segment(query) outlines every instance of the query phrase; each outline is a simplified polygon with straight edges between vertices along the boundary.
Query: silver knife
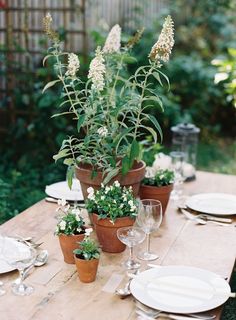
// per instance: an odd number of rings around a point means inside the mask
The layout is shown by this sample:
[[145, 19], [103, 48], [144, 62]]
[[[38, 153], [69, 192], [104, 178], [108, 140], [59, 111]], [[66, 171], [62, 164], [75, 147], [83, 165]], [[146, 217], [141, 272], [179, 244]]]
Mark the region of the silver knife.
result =
[[209, 221], [213, 221], [225, 223], [232, 223], [233, 221], [233, 220], [229, 218], [225, 218], [217, 217], [209, 215], [204, 214], [200, 214], [200, 217], [204, 219]]

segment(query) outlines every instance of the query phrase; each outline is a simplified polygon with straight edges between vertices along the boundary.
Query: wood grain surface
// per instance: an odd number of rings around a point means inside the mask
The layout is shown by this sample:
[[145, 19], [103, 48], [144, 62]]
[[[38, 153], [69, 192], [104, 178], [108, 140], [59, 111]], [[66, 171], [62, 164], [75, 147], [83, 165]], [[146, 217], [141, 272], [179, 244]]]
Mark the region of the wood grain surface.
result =
[[[112, 292], [107, 292], [108, 282], [112, 288], [112, 280], [117, 279], [123, 280], [119, 283], [120, 288], [127, 280], [127, 275], [121, 263], [128, 257], [128, 250], [120, 254], [114, 254], [102, 253], [96, 281], [89, 284], [83, 284], [78, 279], [75, 266], [64, 263], [58, 240], [54, 233], [56, 222], [55, 218], [57, 205], [42, 200], [12, 219], [0, 226], [0, 233], [7, 235], [33, 236], [35, 241], [43, 241], [42, 249], [47, 249], [49, 253], [49, 259], [47, 264], [39, 268], [35, 268], [26, 281], [34, 286], [35, 291], [31, 296], [21, 297], [13, 295], [10, 288], [11, 282], [19, 275], [14, 271], [0, 275], [0, 280], [4, 282], [7, 289], [7, 294], [0, 297], [0, 320], [27, 320], [31, 319], [40, 320], [54, 319], [59, 320], [101, 320], [136, 320], [133, 296], [122, 300]], [[219, 274], [225, 278], [230, 279], [235, 262], [236, 252], [236, 239], [235, 216], [234, 223], [227, 227], [218, 226], [210, 223], [206, 225], [198, 225], [188, 220], [181, 214], [177, 212], [175, 202], [170, 202], [160, 229], [151, 235], [151, 249], [161, 257], [153, 263], [164, 265], [182, 265], [200, 267]], [[184, 183], [185, 194], [189, 195], [207, 192], [220, 192], [236, 194], [236, 176], [225, 175], [202, 172], [198, 172], [196, 181]], [[220, 319], [222, 306], [212, 311], [217, 314], [217, 319]], [[147, 269], [146, 262], [142, 262], [142, 270]], [[115, 281], [112, 290], [116, 287]], [[86, 212], [83, 213], [87, 219]]]

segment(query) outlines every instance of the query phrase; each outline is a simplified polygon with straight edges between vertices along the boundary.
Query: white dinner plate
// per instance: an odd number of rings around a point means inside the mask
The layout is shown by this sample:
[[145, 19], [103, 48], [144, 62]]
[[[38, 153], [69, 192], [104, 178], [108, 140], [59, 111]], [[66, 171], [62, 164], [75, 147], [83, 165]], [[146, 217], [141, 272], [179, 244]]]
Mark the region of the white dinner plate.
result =
[[45, 193], [49, 196], [58, 199], [64, 199], [68, 201], [82, 201], [84, 200], [79, 180], [75, 179], [73, 179], [72, 186], [71, 190], [68, 185], [67, 181], [58, 182], [45, 187]]
[[223, 278], [212, 272], [206, 270], [193, 267], [183, 266], [160, 266], [160, 267], [147, 270], [141, 273], [131, 281], [130, 289], [134, 297], [142, 303], [150, 307], [167, 312], [180, 313], [192, 313], [210, 310], [224, 303], [228, 298], [231, 291], [229, 284]]
[[198, 194], [191, 197], [187, 199], [186, 204], [189, 208], [194, 210], [197, 211], [208, 214], [221, 215], [232, 215], [236, 214], [236, 195], [227, 194], [223, 193], [206, 193], [202, 194]]
[[[5, 237], [4, 238], [0, 237], [0, 241], [4, 241], [4, 250], [7, 250], [7, 246], [9, 250], [17, 250], [15, 249], [22, 246], [26, 247], [26, 245], [25, 244], [20, 242], [13, 238]], [[11, 266], [6, 262], [2, 253], [1, 251], [0, 254], [0, 274], [8, 272], [15, 270], [15, 267]]]

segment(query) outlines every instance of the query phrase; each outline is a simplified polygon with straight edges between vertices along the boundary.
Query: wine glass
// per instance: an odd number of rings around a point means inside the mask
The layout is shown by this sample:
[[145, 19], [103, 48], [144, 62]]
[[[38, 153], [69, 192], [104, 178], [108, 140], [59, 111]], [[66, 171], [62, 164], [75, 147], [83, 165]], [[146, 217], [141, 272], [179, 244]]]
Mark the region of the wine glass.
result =
[[137, 223], [145, 233], [147, 237], [147, 243], [146, 250], [145, 252], [141, 252], [138, 256], [139, 259], [148, 261], [157, 259], [158, 255], [152, 252], [150, 252], [150, 233], [158, 229], [162, 221], [162, 206], [160, 201], [159, 200], [149, 199], [144, 199], [140, 201], [138, 214], [136, 218]]
[[[4, 242], [4, 237], [0, 235], [0, 261], [3, 260], [4, 260], [2, 254]], [[0, 281], [0, 296], [4, 295], [6, 292], [5, 288], [4, 290], [4, 285], [2, 281]]]
[[184, 180], [183, 173], [183, 162], [185, 158], [185, 153], [180, 151], [174, 151], [170, 152], [170, 155], [172, 163], [171, 165], [172, 169], [174, 172], [174, 187], [171, 193], [170, 198], [174, 200], [179, 200], [183, 193], [183, 184]]
[[23, 296], [28, 295], [30, 295], [34, 290], [33, 286], [28, 286], [23, 282], [24, 278], [24, 269], [28, 267], [34, 263], [36, 256], [36, 251], [33, 247], [28, 245], [24, 243], [17, 242], [13, 239], [7, 238], [11, 240], [9, 241], [5, 241], [5, 245], [3, 247], [3, 256], [6, 262], [11, 266], [15, 268], [19, 271], [19, 278], [20, 280], [18, 284], [14, 283], [12, 286], [12, 290], [14, 294]]
[[135, 227], [131, 226], [129, 227], [123, 227], [118, 229], [117, 232], [117, 236], [119, 240], [123, 243], [128, 246], [129, 250], [129, 258], [124, 264], [127, 269], [137, 269], [141, 266], [139, 262], [134, 260], [133, 249], [133, 247], [143, 242], [145, 238], [145, 233], [142, 229]]

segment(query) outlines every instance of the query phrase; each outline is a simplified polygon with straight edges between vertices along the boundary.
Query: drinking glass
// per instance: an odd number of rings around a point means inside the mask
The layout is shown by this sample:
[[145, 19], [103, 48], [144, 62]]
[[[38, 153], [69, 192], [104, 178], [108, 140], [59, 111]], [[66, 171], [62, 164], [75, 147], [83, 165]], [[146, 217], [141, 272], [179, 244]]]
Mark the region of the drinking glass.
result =
[[154, 260], [158, 258], [158, 255], [152, 252], [150, 252], [150, 235], [153, 231], [157, 230], [160, 226], [162, 221], [162, 206], [160, 201], [152, 199], [142, 199], [144, 200], [140, 200], [139, 209], [139, 211], [136, 220], [137, 223], [144, 232], [145, 232], [147, 239], [146, 252], [142, 252], [138, 255], [138, 259], [150, 261], [148, 260]]
[[170, 198], [174, 200], [179, 200], [181, 197], [183, 193], [183, 184], [184, 180], [183, 173], [183, 164], [185, 157], [185, 153], [180, 151], [172, 151], [171, 153], [170, 151], [170, 155], [172, 163], [171, 165], [172, 169], [174, 172], [174, 187], [171, 193]]
[[6, 262], [11, 266], [15, 268], [19, 271], [19, 278], [20, 280], [18, 284], [14, 283], [12, 286], [12, 290], [14, 294], [23, 296], [28, 295], [30, 295], [34, 290], [35, 289], [31, 286], [26, 285], [23, 281], [24, 273], [24, 269], [28, 267], [34, 263], [36, 256], [36, 250], [31, 246], [18, 242], [17, 244], [13, 241], [9, 241], [4, 245], [3, 250], [3, 256]]
[[123, 243], [128, 246], [129, 250], [129, 258], [124, 264], [127, 269], [137, 269], [141, 266], [139, 262], [134, 260], [133, 249], [133, 247], [143, 242], [145, 238], [145, 233], [142, 229], [135, 227], [131, 226], [129, 227], [123, 227], [118, 229], [117, 232], [117, 236], [119, 240]]
[[[0, 260], [3, 260], [2, 254], [4, 242], [4, 236], [3, 238], [0, 234]], [[2, 281], [0, 281], [0, 296], [4, 295], [6, 292], [5, 288], [4, 290], [4, 285]]]

